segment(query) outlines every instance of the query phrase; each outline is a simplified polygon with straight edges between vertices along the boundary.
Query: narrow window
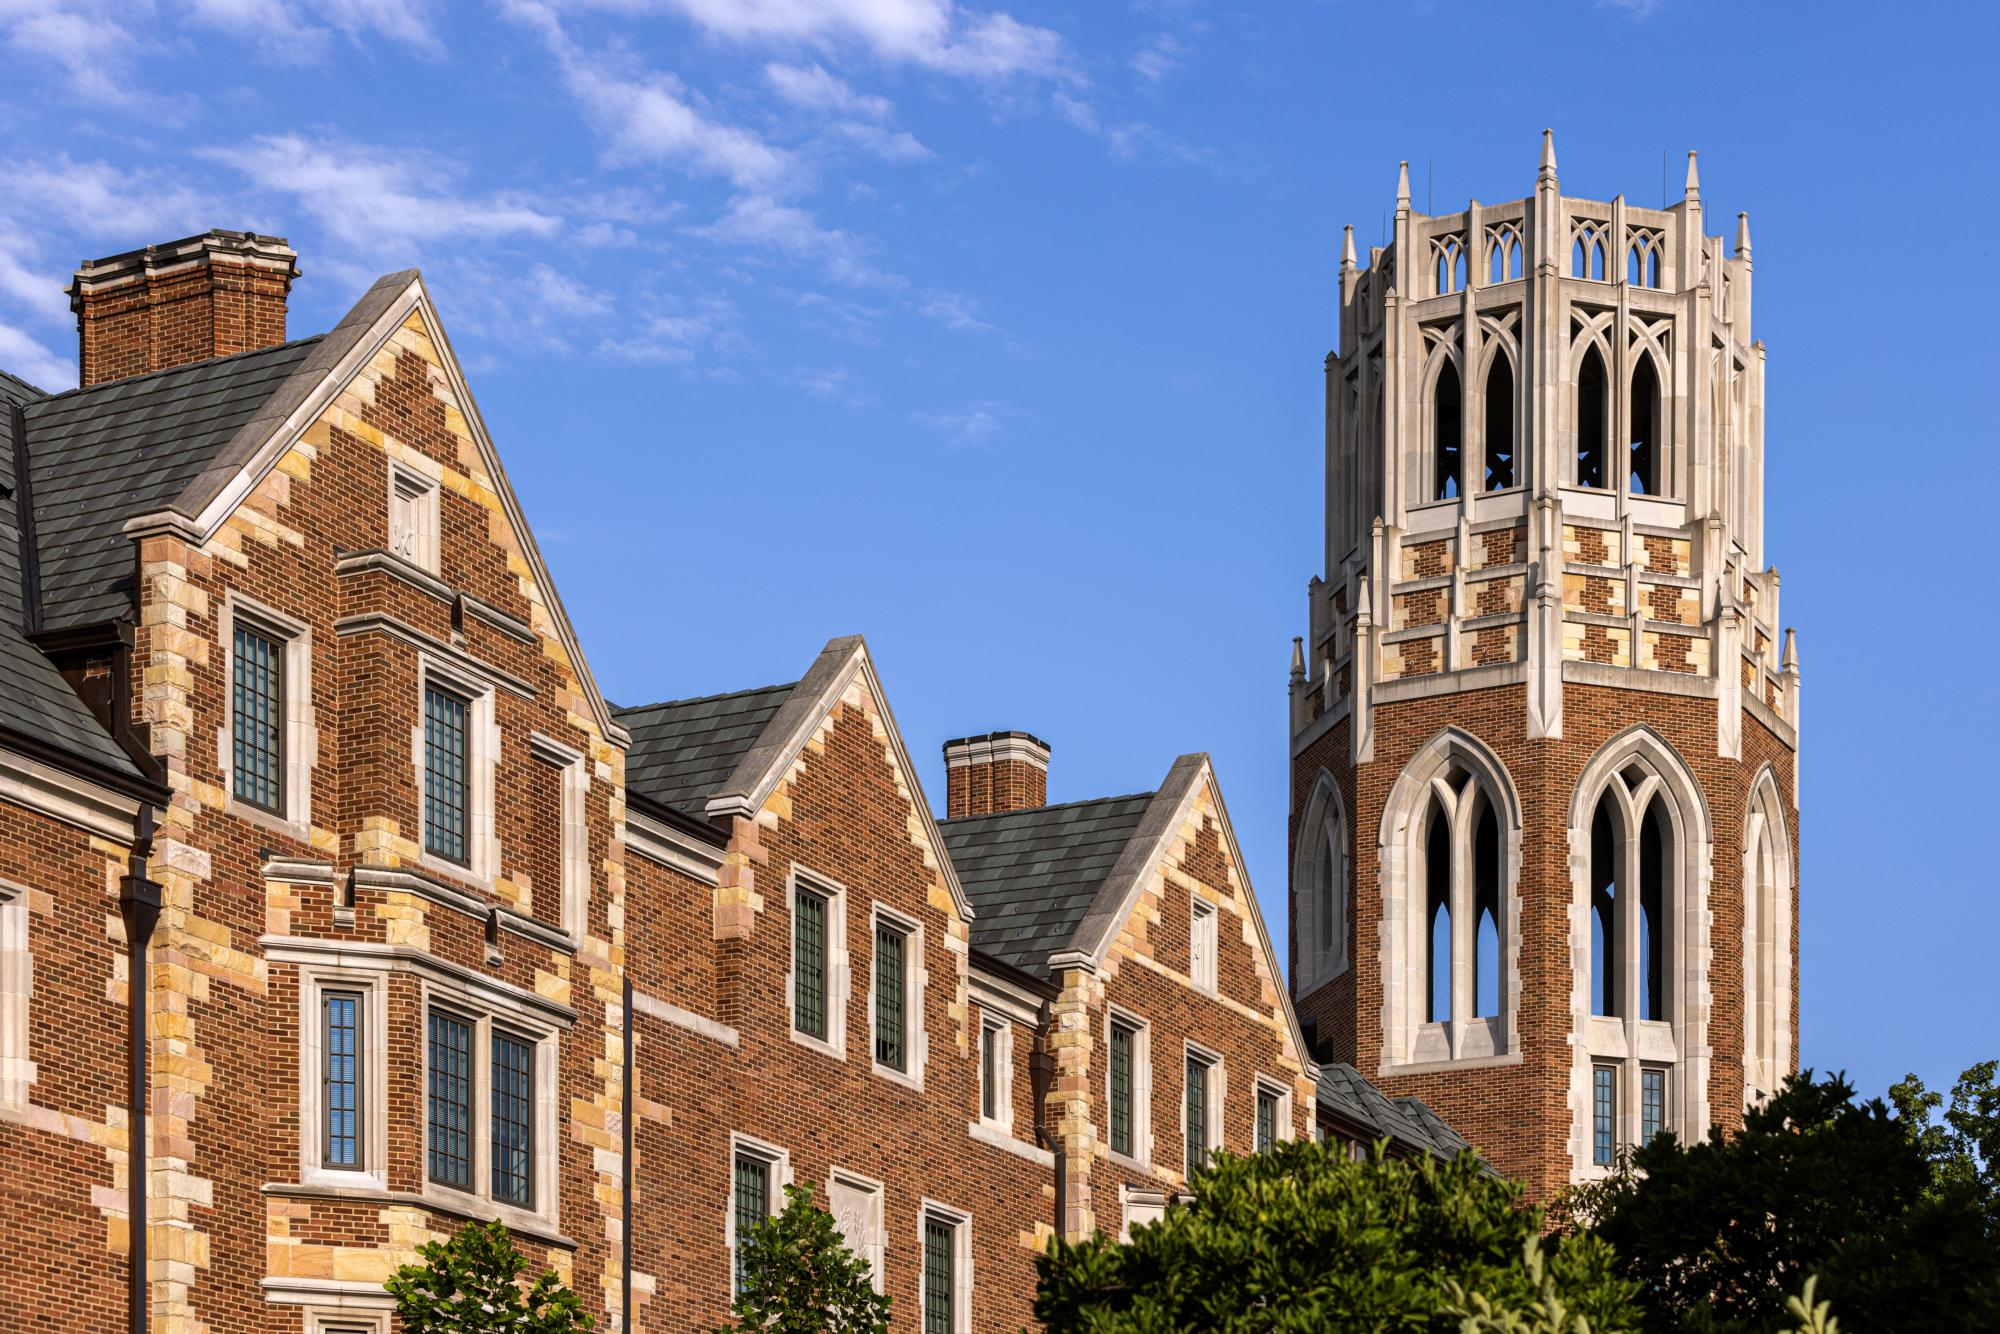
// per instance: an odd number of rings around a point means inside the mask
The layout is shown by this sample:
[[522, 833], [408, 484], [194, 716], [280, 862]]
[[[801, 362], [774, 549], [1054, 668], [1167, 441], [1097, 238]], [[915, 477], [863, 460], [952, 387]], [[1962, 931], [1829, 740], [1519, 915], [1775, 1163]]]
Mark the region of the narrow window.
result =
[[274, 637], [238, 623], [234, 629], [232, 663], [232, 788], [235, 799], [275, 814], [283, 811], [283, 643]]
[[1665, 1120], [1666, 1070], [1657, 1068], [1646, 1068], [1641, 1070], [1642, 1116], [1641, 1143], [1647, 1143], [1664, 1128]]
[[1603, 362], [1597, 347], [1593, 345], [1586, 349], [1579, 371], [1576, 408], [1576, 484], [1581, 487], [1601, 488], [1605, 486], [1605, 428], [1608, 382]]
[[998, 1121], [1000, 1117], [1000, 1083], [1001, 1071], [1000, 1046], [1002, 1031], [996, 1024], [985, 1024], [981, 1031], [981, 1117], [988, 1121]]
[[824, 1041], [828, 1034], [828, 973], [826, 959], [829, 900], [823, 895], [800, 887], [795, 896], [794, 949], [794, 1026], [799, 1033]]
[[875, 935], [875, 1058], [878, 1063], [900, 1073], [907, 1073], [908, 1061], [906, 986], [908, 933], [890, 923], [877, 922]]
[[524, 1207], [532, 1204], [531, 1165], [532, 1158], [533, 1046], [528, 1040], [496, 1030], [492, 1033], [491, 1104], [491, 1172], [493, 1198]]
[[1337, 819], [1329, 815], [1322, 828], [1320, 854], [1317, 867], [1320, 949], [1331, 958], [1335, 952], [1336, 931], [1340, 931], [1344, 941], [1344, 907], [1340, 899], [1343, 844]]
[[1134, 1156], [1134, 1089], [1136, 1030], [1128, 1024], [1112, 1021], [1109, 1037], [1109, 1092], [1110, 1150], [1129, 1158]]
[[1649, 1020], [1665, 1019], [1664, 988], [1664, 924], [1662, 915], [1665, 845], [1661, 807], [1656, 799], [1641, 825], [1639, 886], [1641, 983], [1640, 1017]]
[[1447, 356], [1440, 369], [1433, 396], [1433, 437], [1435, 448], [1435, 476], [1434, 499], [1455, 498], [1459, 493], [1462, 422], [1461, 383], [1455, 363]]
[[1522, 249], [1518, 234], [1510, 240], [1508, 250], [1508, 276], [1511, 279], [1525, 276], [1522, 261]]
[[1594, 1114], [1593, 1163], [1608, 1167], [1614, 1162], [1616, 1142], [1616, 1068], [1608, 1066], [1595, 1066], [1594, 1071]]
[[927, 1215], [924, 1224], [923, 1334], [953, 1334], [956, 1329], [955, 1261], [956, 1229], [950, 1222]]
[[463, 1190], [471, 1190], [471, 1072], [473, 1023], [446, 1012], [434, 1010], [429, 1014], [429, 1112], [428, 1175], [433, 1182]]
[[362, 998], [357, 992], [322, 992], [321, 1004], [323, 1023], [322, 1121], [323, 1129], [322, 1162], [328, 1168], [358, 1168], [362, 1164], [359, 1113], [361, 1055], [360, 1017]]
[[1659, 457], [1660, 413], [1660, 385], [1651, 355], [1642, 355], [1633, 376], [1630, 409], [1630, 489], [1632, 494], [1658, 494], [1657, 466]]
[[1478, 1017], [1492, 1017], [1500, 1014], [1499, 865], [1499, 839], [1497, 823], [1491, 803], [1482, 801], [1474, 837], [1474, 908], [1476, 928], [1473, 986], [1475, 1013]]
[[1485, 395], [1485, 490], [1499, 491], [1515, 487], [1515, 437], [1514, 377], [1511, 362], [1504, 354], [1496, 353], [1488, 373]]
[[1428, 1022], [1446, 1022], [1452, 1014], [1452, 941], [1450, 900], [1451, 862], [1449, 823], [1442, 808], [1434, 803], [1430, 810], [1426, 849], [1427, 915], [1428, 940], [1426, 986]]
[[1279, 1096], [1260, 1086], [1256, 1093], [1255, 1150], [1260, 1153], [1269, 1151], [1276, 1144], [1279, 1109]]
[[1210, 1119], [1209, 1063], [1199, 1057], [1189, 1056], [1186, 1063], [1186, 1102], [1185, 1171], [1190, 1178], [1205, 1163], [1209, 1145]]
[[429, 685], [425, 690], [425, 851], [463, 865], [468, 863], [469, 751], [469, 702], [461, 696]]
[[768, 1160], [754, 1154], [738, 1152], [734, 1160], [734, 1211], [735, 1233], [734, 1281], [737, 1292], [742, 1290], [745, 1275], [744, 1264], [746, 1246], [750, 1235], [769, 1214], [771, 1165]]
[[1217, 917], [1215, 906], [1195, 897], [1191, 900], [1190, 923], [1191, 979], [1195, 986], [1211, 991], [1215, 990], [1217, 985], [1216, 951], [1217, 947]]
[[1618, 871], [1621, 850], [1607, 794], [1600, 802], [1593, 819], [1591, 849], [1592, 1015], [1614, 1016], [1620, 1013], [1619, 953], [1620, 937], [1617, 919]]

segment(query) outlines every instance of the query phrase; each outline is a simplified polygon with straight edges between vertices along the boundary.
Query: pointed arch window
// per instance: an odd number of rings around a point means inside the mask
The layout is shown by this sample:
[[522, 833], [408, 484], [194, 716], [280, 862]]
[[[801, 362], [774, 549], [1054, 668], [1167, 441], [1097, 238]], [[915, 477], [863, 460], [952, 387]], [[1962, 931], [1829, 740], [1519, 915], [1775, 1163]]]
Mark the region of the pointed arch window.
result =
[[1586, 223], [1575, 229], [1572, 251], [1572, 277], [1604, 281], [1606, 248], [1603, 230], [1597, 224]]
[[1601, 488], [1607, 485], [1606, 462], [1606, 426], [1609, 413], [1609, 382], [1600, 349], [1593, 343], [1585, 349], [1578, 371], [1575, 411], [1575, 484], [1580, 487]]
[[1448, 1022], [1453, 1012], [1453, 937], [1451, 915], [1452, 850], [1448, 816], [1435, 800], [1427, 817], [1426, 862], [1426, 965], [1425, 969], [1426, 1023]]
[[1432, 243], [1436, 295], [1443, 295], [1461, 290], [1465, 286], [1467, 267], [1464, 249], [1457, 237], [1447, 237]]
[[1634, 239], [1628, 250], [1628, 266], [1627, 281], [1631, 286], [1655, 289], [1661, 288], [1661, 262], [1662, 238], [1659, 233], [1641, 230], [1634, 233]]
[[1460, 493], [1462, 442], [1462, 386], [1455, 361], [1446, 355], [1441, 365], [1432, 394], [1432, 430], [1435, 474], [1433, 499], [1456, 498]]
[[1660, 441], [1662, 422], [1660, 380], [1651, 354], [1641, 354], [1633, 373], [1630, 400], [1629, 440], [1631, 493], [1637, 495], [1659, 494], [1659, 475]]
[[1523, 274], [1521, 243], [1518, 230], [1510, 224], [1489, 229], [1488, 244], [1489, 283], [1497, 284], [1521, 278]]
[[1744, 943], [1743, 948], [1746, 1102], [1754, 1104], [1770, 1096], [1792, 1068], [1791, 1015], [1792, 968], [1791, 937], [1793, 915], [1790, 847], [1786, 832], [1786, 815], [1768, 771], [1754, 787], [1746, 829], [1744, 863]]
[[1475, 922], [1472, 955], [1471, 1001], [1474, 1018], [1494, 1018], [1499, 1015], [1502, 970], [1500, 950], [1500, 844], [1498, 826], [1491, 804], [1482, 802], [1475, 826], [1472, 845], [1472, 904]]
[[1298, 946], [1295, 957], [1297, 995], [1302, 995], [1342, 973], [1347, 965], [1347, 841], [1341, 802], [1330, 777], [1322, 771], [1300, 827], [1295, 877], [1295, 915]]
[[1484, 448], [1485, 452], [1484, 484], [1487, 491], [1506, 490], [1516, 485], [1515, 403], [1514, 378], [1511, 360], [1503, 353], [1496, 352], [1488, 371], [1485, 390]]

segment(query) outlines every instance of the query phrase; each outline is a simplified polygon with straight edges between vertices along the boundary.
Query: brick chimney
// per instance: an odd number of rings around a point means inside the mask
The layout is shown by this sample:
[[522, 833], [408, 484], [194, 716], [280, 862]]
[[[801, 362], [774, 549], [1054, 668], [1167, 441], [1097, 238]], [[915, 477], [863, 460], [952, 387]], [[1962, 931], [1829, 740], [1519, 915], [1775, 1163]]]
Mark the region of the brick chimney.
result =
[[286, 298], [297, 273], [296, 255], [284, 238], [214, 229], [204, 234], [83, 263], [68, 290], [80, 333], [80, 383], [86, 386], [279, 344], [286, 340]]
[[946, 742], [943, 749], [947, 768], [947, 819], [1029, 809], [1045, 805], [1050, 745], [1028, 733], [1020, 731], [1000, 731]]

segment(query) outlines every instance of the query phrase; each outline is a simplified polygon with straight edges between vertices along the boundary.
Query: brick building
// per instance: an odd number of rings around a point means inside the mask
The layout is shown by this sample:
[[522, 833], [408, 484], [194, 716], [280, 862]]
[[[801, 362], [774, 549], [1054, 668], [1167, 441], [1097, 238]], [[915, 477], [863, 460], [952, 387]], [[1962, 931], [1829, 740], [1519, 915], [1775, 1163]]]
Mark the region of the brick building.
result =
[[1693, 154], [1681, 202], [1658, 210], [1562, 195], [1551, 136], [1532, 196], [1431, 217], [1413, 211], [1404, 166], [1390, 240], [1359, 267], [1350, 227], [1340, 270], [1340, 345], [1326, 362], [1326, 553], [1293, 664], [1290, 985], [1315, 1050], [1355, 1066], [1392, 1095], [1419, 1095], [1536, 1196], [1601, 1173], [1622, 1149], [1666, 1127], [1687, 1135], [1738, 1125], [1745, 1104], [1770, 1093], [1796, 1064], [1798, 661], [1763, 540], [1763, 348], [1750, 331], [1752, 264], [1747, 221], [1739, 214], [1733, 255], [1707, 233]]
[[1447, 1154], [1463, 1144], [1427, 1104], [1309, 1054], [1207, 758], [1183, 756], [1149, 793], [1046, 806], [1047, 745], [1016, 731], [950, 742], [948, 820], [933, 818], [866, 645], [836, 639], [790, 684], [615, 710], [597, 686], [419, 274], [384, 276], [330, 332], [285, 341], [294, 253], [274, 237], [217, 231], [84, 265], [74, 280], [83, 385], [54, 395], [0, 375], [0, 1181], [3, 1327], [349, 1334], [391, 1327], [381, 1281], [421, 1243], [474, 1218], [500, 1218], [614, 1330], [685, 1331], [725, 1316], [738, 1228], [806, 1184], [872, 1260], [902, 1324], [984, 1331], [1029, 1323], [1033, 1257], [1054, 1232], [1119, 1231], [1166, 1208], [1201, 1153], [1318, 1132]]

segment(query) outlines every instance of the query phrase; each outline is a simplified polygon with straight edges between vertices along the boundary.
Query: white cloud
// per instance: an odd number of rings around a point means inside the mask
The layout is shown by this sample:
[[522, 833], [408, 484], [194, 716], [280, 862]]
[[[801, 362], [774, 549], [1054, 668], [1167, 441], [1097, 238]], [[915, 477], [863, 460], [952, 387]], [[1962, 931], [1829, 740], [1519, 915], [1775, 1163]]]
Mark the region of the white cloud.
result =
[[870, 155], [889, 162], [908, 162], [924, 160], [935, 156], [929, 148], [908, 132], [887, 129], [879, 125], [847, 121], [830, 126], [829, 134], [833, 139], [850, 145]]
[[979, 307], [975, 300], [961, 293], [935, 292], [928, 295], [918, 306], [920, 313], [941, 323], [950, 331], [972, 333], [993, 331], [994, 326], [978, 318]]
[[312, 142], [297, 134], [255, 136], [240, 147], [200, 149], [201, 155], [236, 168], [262, 189], [289, 196], [338, 238], [368, 253], [391, 249], [407, 252], [411, 244], [435, 240], [554, 235], [563, 225], [560, 216], [534, 203], [509, 194], [475, 196], [455, 194], [439, 189], [434, 182], [460, 174], [454, 165], [423, 154], [397, 154], [374, 146], [330, 141]]
[[10, 324], [0, 320], [0, 367], [41, 389], [55, 391], [71, 387], [77, 379], [77, 367], [67, 359], [55, 356], [34, 338]]
[[888, 99], [878, 96], [860, 94], [847, 83], [818, 65], [798, 66], [773, 62], [764, 66], [766, 79], [781, 98], [797, 106], [836, 111], [846, 115], [882, 121], [892, 113], [893, 105]]
[[975, 402], [958, 412], [936, 413], [913, 412], [910, 419], [918, 425], [944, 435], [950, 444], [964, 446], [983, 444], [1002, 431], [1001, 405], [991, 402]]
[[1130, 60], [1131, 67], [1148, 83], [1158, 84], [1179, 67], [1189, 48], [1170, 34], [1161, 33], [1149, 40]]
[[842, 230], [822, 226], [808, 210], [777, 202], [766, 195], [738, 196], [716, 222], [695, 232], [714, 241], [772, 251], [794, 260], [819, 262], [831, 279], [849, 286], [902, 288], [907, 280], [875, 268], [868, 258], [869, 245], [865, 240]]
[[622, 337], [604, 339], [599, 346], [600, 354], [612, 359], [643, 364], [685, 365], [693, 361], [703, 348], [725, 348], [742, 345], [736, 308], [726, 298], [712, 297], [674, 302], [670, 310], [651, 316]]
[[16, 79], [29, 63], [41, 62], [61, 72], [73, 93], [85, 101], [110, 106], [134, 106], [145, 100], [127, 84], [132, 57], [142, 44], [129, 22], [148, 22], [152, 16], [149, 3], [121, 4], [113, 0], [0, 0], [0, 24], [9, 45], [23, 60], [15, 69]]

